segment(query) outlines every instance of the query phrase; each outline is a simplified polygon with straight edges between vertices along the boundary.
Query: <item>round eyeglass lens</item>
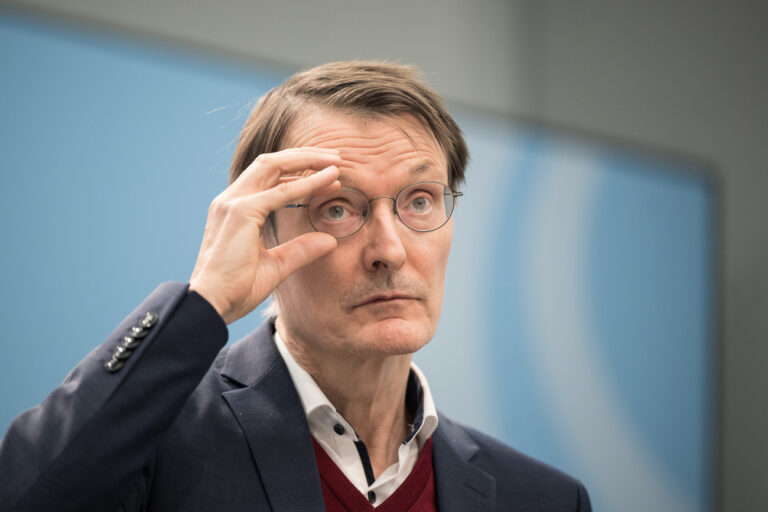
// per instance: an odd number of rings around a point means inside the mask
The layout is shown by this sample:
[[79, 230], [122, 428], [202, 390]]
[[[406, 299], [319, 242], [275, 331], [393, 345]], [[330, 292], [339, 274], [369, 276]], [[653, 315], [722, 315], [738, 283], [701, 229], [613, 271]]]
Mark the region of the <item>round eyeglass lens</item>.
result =
[[403, 189], [397, 196], [396, 206], [399, 217], [410, 228], [417, 231], [432, 231], [446, 223], [452, 212], [454, 199], [453, 195], [448, 187], [438, 182], [424, 182], [413, 184]]
[[309, 204], [309, 218], [312, 225], [315, 230], [329, 234], [337, 238], [346, 237], [356, 232], [363, 224], [367, 215], [368, 201], [359, 191], [348, 188], [341, 188], [332, 195], [312, 197]]

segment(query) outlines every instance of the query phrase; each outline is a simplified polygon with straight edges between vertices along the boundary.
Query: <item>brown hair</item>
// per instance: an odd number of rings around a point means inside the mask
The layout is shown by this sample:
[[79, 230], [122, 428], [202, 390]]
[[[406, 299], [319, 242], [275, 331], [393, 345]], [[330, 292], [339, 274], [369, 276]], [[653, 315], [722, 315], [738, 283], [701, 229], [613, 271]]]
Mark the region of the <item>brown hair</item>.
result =
[[245, 124], [236, 147], [230, 172], [230, 183], [234, 181], [258, 155], [281, 150], [292, 123], [307, 105], [314, 105], [352, 114], [390, 117], [405, 114], [413, 115], [429, 129], [445, 154], [448, 165], [449, 186], [454, 189], [463, 183], [468, 151], [461, 131], [445, 109], [439, 96], [420, 78], [420, 74], [414, 67], [384, 62], [348, 61], [325, 64], [293, 75], [284, 83], [270, 90], [255, 106]]

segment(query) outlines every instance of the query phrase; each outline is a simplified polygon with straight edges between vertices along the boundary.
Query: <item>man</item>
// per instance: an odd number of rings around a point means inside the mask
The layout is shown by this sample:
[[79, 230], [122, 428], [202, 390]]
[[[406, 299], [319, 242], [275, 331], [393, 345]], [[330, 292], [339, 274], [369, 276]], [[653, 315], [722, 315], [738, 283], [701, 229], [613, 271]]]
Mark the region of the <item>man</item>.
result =
[[[445, 270], [452, 239], [451, 215], [468, 156], [461, 133], [436, 96], [408, 67], [381, 63], [349, 62], [325, 65], [296, 75], [261, 99], [245, 125], [234, 159], [230, 186], [212, 202], [199, 255], [189, 284], [163, 284], [40, 405], [16, 418], [0, 446], [0, 509], [5, 510], [276, 510], [474, 511], [479, 510], [589, 511], [587, 491], [576, 481], [436, 412], [425, 377], [411, 362], [411, 355], [432, 339], [440, 316]], [[226, 325], [251, 312], [272, 293], [278, 314], [242, 341], [226, 348]]]

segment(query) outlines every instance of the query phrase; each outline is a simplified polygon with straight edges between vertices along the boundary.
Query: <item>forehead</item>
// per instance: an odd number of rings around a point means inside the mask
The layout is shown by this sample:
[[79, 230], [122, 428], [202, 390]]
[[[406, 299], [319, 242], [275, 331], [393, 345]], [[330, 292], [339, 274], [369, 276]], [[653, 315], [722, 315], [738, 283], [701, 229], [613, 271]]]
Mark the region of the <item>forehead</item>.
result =
[[296, 147], [309, 146], [339, 149], [342, 160], [340, 167], [340, 179], [344, 185], [384, 173], [400, 175], [406, 178], [432, 179], [447, 182], [448, 174], [446, 158], [431, 132], [412, 116], [406, 115], [387, 117], [366, 116], [337, 112], [319, 108], [313, 108], [293, 123], [287, 133], [285, 147]]

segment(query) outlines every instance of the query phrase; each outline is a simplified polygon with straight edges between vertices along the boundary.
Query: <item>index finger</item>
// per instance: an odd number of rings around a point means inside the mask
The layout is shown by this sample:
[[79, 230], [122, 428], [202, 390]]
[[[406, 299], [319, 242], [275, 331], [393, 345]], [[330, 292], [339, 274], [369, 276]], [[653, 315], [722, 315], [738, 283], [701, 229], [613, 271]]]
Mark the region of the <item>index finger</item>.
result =
[[341, 160], [338, 150], [325, 148], [303, 147], [283, 150], [275, 153], [265, 153], [257, 157], [243, 172], [233, 184], [237, 187], [238, 192], [246, 194], [258, 192], [271, 188], [277, 185], [281, 176], [299, 173], [306, 173], [306, 171], [318, 171], [330, 166], [339, 164]]
[[284, 181], [278, 186], [266, 191], [261, 192], [257, 196], [259, 199], [258, 207], [261, 212], [265, 216], [270, 212], [294, 202], [303, 197], [311, 196], [313, 192], [327, 188], [335, 189], [341, 185], [336, 179], [339, 173], [338, 167], [334, 166], [329, 166], [321, 171], [315, 172], [310, 176], [300, 179]]

